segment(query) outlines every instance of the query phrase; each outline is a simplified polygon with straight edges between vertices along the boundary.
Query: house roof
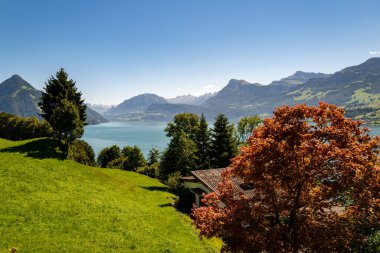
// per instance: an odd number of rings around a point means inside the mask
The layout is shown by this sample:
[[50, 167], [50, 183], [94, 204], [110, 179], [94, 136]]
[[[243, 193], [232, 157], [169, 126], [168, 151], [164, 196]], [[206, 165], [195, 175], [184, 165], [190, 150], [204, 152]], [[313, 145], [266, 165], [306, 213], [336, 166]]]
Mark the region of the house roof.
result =
[[[219, 184], [223, 181], [222, 173], [228, 169], [229, 168], [217, 168], [215, 169], [198, 170], [192, 171], [190, 172], [196, 180], [200, 182], [204, 185], [211, 191], [218, 193], [218, 188]], [[244, 189], [240, 186], [243, 184], [243, 180], [239, 178], [232, 178], [233, 186], [235, 192], [242, 193], [246, 195], [248, 197], [253, 197], [254, 191], [253, 189]], [[183, 179], [191, 181], [190, 177], [185, 177], [187, 178], [183, 178]]]

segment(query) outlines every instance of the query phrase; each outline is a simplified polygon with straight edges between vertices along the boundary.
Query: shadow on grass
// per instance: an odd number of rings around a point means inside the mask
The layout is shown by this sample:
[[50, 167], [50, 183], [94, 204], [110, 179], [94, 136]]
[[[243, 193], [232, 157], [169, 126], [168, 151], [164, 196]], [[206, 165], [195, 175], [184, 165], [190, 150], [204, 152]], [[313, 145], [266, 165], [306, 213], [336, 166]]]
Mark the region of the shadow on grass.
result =
[[158, 205], [160, 207], [173, 207], [175, 206], [171, 203], [167, 203]]
[[11, 147], [0, 149], [0, 152], [5, 153], [24, 153], [28, 157], [39, 159], [55, 158], [61, 160], [65, 159], [66, 157], [62, 152], [62, 145], [59, 141], [52, 139], [38, 139], [19, 146]]
[[147, 187], [142, 186], [141, 188], [152, 191], [158, 191], [167, 192], [169, 191], [167, 187], [161, 186], [145, 186]]

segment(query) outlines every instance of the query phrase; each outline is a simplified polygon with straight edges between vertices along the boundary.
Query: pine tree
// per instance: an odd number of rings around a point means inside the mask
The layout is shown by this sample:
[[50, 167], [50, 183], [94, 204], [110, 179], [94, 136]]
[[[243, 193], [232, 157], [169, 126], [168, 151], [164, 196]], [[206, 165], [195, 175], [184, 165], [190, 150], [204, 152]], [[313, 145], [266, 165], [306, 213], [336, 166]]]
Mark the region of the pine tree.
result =
[[[75, 83], [72, 79], [68, 79], [68, 75], [62, 67], [56, 74], [54, 78], [52, 75], [47, 82], [43, 92], [42, 93], [39, 105], [42, 111], [41, 116], [48, 122], [52, 125], [54, 131], [56, 136], [61, 140], [64, 138], [64, 133], [66, 130], [60, 128], [65, 127], [61, 124], [57, 124], [57, 115], [53, 118], [54, 110], [56, 114], [60, 112], [57, 109], [65, 104], [76, 107], [78, 112], [79, 120], [85, 126], [86, 114], [86, 106], [83, 101], [81, 97], [81, 92], [78, 92]], [[67, 102], [62, 102], [65, 100]]]
[[210, 153], [210, 142], [208, 125], [205, 117], [203, 113], [202, 114], [200, 119], [199, 128], [196, 135], [196, 142], [197, 150], [196, 154], [198, 159], [198, 169], [208, 169], [210, 166], [209, 151]]
[[212, 131], [211, 136], [211, 149], [210, 153], [211, 163], [212, 167], [219, 168], [226, 167], [230, 165], [230, 159], [236, 155], [237, 155], [237, 146], [236, 141], [234, 137], [234, 126], [228, 122], [228, 120], [224, 114], [219, 114], [216, 118]]

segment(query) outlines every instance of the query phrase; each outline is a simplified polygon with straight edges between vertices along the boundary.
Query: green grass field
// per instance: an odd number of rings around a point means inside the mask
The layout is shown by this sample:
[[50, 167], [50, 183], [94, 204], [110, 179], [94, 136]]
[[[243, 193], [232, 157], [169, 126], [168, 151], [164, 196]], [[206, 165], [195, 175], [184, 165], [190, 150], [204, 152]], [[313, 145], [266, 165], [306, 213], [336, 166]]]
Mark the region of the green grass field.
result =
[[156, 180], [136, 173], [110, 169], [104, 169], [85, 166], [64, 159], [54, 148], [54, 144], [49, 140], [43, 139], [15, 142], [0, 139], [0, 252], [7, 252], [13, 246], [18, 248], [17, 252], [197, 252], [217, 252], [221, 245], [219, 240], [199, 240], [197, 232], [188, 217], [176, 211], [171, 205], [175, 196], [167, 192], [165, 186]]

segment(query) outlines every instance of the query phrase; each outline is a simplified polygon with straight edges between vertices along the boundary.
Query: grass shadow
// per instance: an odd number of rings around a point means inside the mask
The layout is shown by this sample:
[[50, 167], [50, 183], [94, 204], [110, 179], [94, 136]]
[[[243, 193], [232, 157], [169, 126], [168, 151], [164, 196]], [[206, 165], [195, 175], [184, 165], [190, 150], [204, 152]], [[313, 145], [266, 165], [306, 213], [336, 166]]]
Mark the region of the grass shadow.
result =
[[160, 207], [174, 207], [172, 203], [166, 203], [164, 204], [157, 205]]
[[60, 141], [53, 139], [38, 139], [19, 146], [10, 147], [6, 148], [0, 149], [0, 152], [7, 153], [24, 153], [28, 157], [39, 159], [55, 158], [56, 159], [63, 160], [67, 157], [62, 153], [62, 145]]
[[141, 188], [151, 191], [156, 191], [169, 192], [168, 188], [164, 186], [141, 186]]

